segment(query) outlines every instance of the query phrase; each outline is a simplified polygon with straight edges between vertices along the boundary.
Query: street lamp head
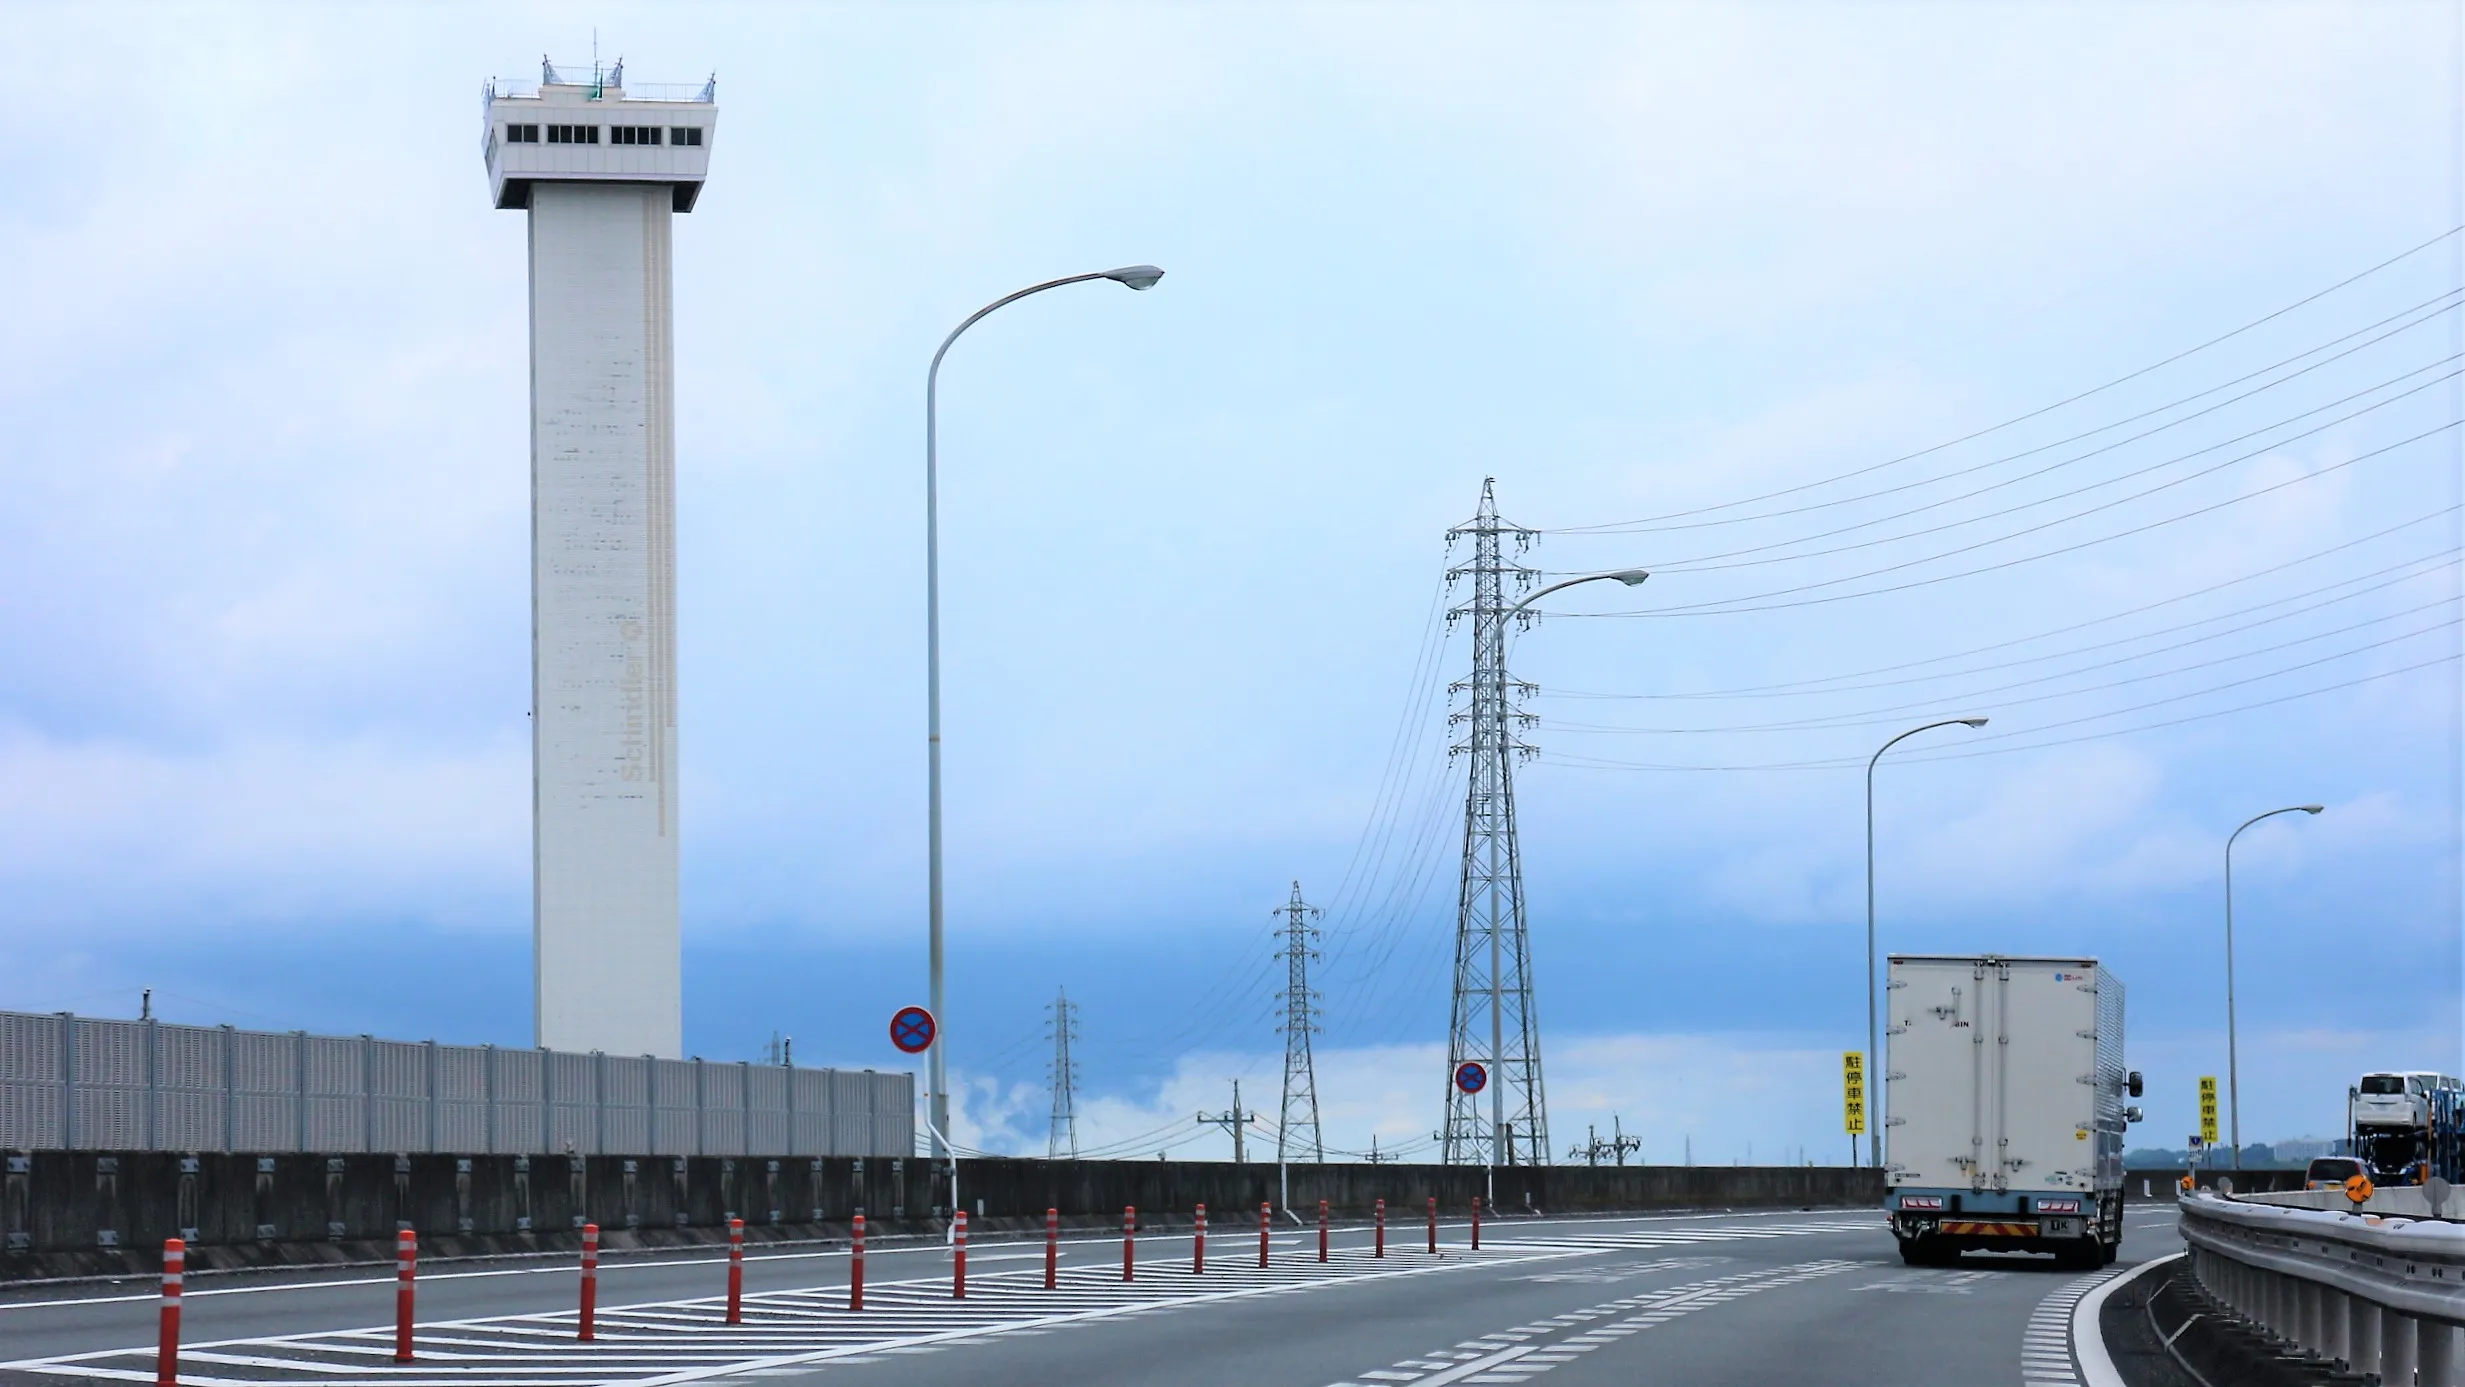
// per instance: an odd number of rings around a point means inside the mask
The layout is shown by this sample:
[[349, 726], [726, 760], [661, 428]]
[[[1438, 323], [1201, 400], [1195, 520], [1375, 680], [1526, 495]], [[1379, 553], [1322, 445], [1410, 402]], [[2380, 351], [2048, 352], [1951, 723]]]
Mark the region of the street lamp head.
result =
[[1977, 717], [1958, 720], [1964, 725], [1972, 729], [1979, 728], [1986, 726], [1990, 719], [1984, 717]]
[[1602, 576], [1613, 578], [1627, 586], [1638, 586], [1647, 580], [1650, 576], [1648, 572], [1640, 569], [1631, 569], [1613, 572]]
[[1153, 265], [1142, 264], [1118, 268], [1103, 273], [1103, 277], [1121, 283], [1133, 290], [1142, 291], [1153, 287], [1165, 274], [1165, 270]]
[[2312, 804], [2300, 806], [2301, 811], [2311, 815], [2317, 815], [2325, 811], [2323, 805]]

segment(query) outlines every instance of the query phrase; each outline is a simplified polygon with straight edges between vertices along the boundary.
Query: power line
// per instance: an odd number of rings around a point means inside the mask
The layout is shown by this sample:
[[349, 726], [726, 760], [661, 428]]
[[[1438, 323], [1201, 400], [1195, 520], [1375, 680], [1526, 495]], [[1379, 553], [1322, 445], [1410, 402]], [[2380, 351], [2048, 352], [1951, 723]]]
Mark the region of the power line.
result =
[[2127, 383], [2233, 339], [2394, 266], [2465, 231], [2465, 226], [2456, 226], [2361, 271], [2269, 313], [2156, 362], [2047, 405], [1926, 448], [1824, 478], [1737, 500], [1630, 521], [1587, 527], [1569, 527], [1552, 533], [1573, 534], [1600, 532], [1718, 512], [1796, 494], [1896, 466], [2024, 423]]
[[[1972, 750], [1909, 754], [1902, 761], [1940, 761], [2006, 754], [2088, 742], [2213, 719], [2377, 682], [2464, 659], [2465, 653], [2453, 652], [2425, 661], [2228, 708], [2212, 710], [2130, 727], [2018, 745]], [[1713, 765], [1633, 762], [1553, 753], [1544, 758], [1552, 763], [1587, 769], [1711, 772], [1854, 769], [1866, 764], [1863, 756], [1780, 762]], [[2174, 698], [1995, 736], [2022, 736], [2155, 707]], [[1995, 738], [1963, 739], [1968, 744]], [[2197, 692], [2216, 692], [2232, 684]]]
[[[1582, 734], [1691, 735], [1827, 730], [1901, 721], [1897, 714], [1954, 704], [1969, 705], [1991, 694], [2088, 672], [2081, 669], [1905, 704], [1813, 718], [1698, 728], [1641, 728], [1551, 721], [1549, 728]], [[2091, 694], [2252, 658], [2388, 622], [2428, 610], [2455, 606], [2455, 598], [2444, 596], [2427, 603], [2268, 646], [2080, 688], [1997, 701], [1987, 705], [1997, 710]], [[2455, 618], [2342, 652], [2351, 655], [2458, 623]], [[2134, 656], [2108, 665], [2146, 657]], [[2190, 641], [2167, 649], [2185, 648]], [[2288, 668], [2305, 668], [2316, 661]]]
[[1564, 613], [1559, 615], [1580, 619], [1631, 619], [1723, 615], [1821, 605], [1915, 589], [1999, 571], [2091, 548], [2208, 514], [2337, 472], [2459, 427], [2452, 421], [2295, 477], [2173, 515], [2059, 547], [1974, 568], [1883, 587], [1788, 601], [1770, 601], [1885, 575], [1959, 555], [2052, 527], [2138, 498], [2122, 498], [2079, 513], [1972, 544], [1856, 574], [1703, 603], [1615, 613]]
[[1955, 653], [1883, 668], [1786, 683], [1721, 690], [1662, 693], [1615, 693], [1544, 688], [1540, 697], [1591, 700], [1652, 701], [1718, 701], [1808, 697], [1910, 685], [2030, 665], [2173, 634], [2346, 587], [2354, 590], [2232, 629], [2235, 633], [2324, 608], [2452, 567], [2461, 549], [2454, 547], [2299, 592], [2171, 626], [2043, 654], [1963, 669], [1860, 684], [1842, 682], [2026, 644], [2153, 610], [2279, 570], [2271, 569], [2087, 622]]
[[[2460, 305], [2443, 302], [2465, 293], [2465, 288], [2452, 289], [2362, 328], [2246, 374], [2140, 412], [2022, 450], [1929, 476], [1855, 495], [1757, 514], [1663, 526], [1631, 525], [1621, 528], [1584, 527], [1583, 534], [1649, 534], [1746, 524], [1833, 509], [1911, 491], [2025, 459], [2106, 433], [2186, 405], [2351, 340], [2410, 314], [2419, 314], [2410, 322], [2241, 394], [2128, 438], [2094, 449], [2068, 461], [2080, 461], [2187, 423], [2276, 388], [2349, 356], [2457, 311]], [[2043, 474], [2044, 468], [2015, 480]]]
[[[2340, 398], [2260, 426], [2242, 434], [2065, 491], [2061, 491], [2004, 508], [1893, 535], [1795, 554], [1774, 554], [1770, 551], [1797, 547], [1914, 516], [2042, 476], [2152, 435], [2155, 430], [1989, 485], [1907, 509], [1810, 534], [1732, 550], [1659, 562], [1655, 571], [1697, 573], [1797, 562], [1875, 547], [1994, 520], [2118, 484], [2244, 442], [2376, 392], [2460, 358], [2452, 354]], [[2453, 371], [2393, 396], [2277, 440], [2261, 448], [2121, 500], [2133, 500], [2250, 459], [2405, 400], [2459, 374]]]

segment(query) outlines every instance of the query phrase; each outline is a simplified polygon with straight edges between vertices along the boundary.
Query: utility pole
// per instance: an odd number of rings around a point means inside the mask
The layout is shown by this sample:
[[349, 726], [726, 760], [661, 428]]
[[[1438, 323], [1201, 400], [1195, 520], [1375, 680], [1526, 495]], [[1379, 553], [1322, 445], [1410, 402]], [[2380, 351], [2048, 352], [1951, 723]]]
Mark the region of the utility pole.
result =
[[[1535, 752], [1518, 734], [1536, 720], [1518, 706], [1535, 687], [1509, 677], [1505, 647], [1510, 626], [1519, 630], [1535, 618], [1513, 600], [1532, 589], [1540, 572], [1506, 558], [1504, 543], [1511, 541], [1518, 556], [1529, 548], [1537, 532], [1501, 521], [1494, 500], [1494, 479], [1485, 479], [1477, 517], [1449, 531], [1449, 546], [1469, 537], [1473, 547], [1469, 562], [1449, 568], [1449, 583], [1470, 579], [1469, 601], [1448, 611], [1449, 622], [1471, 619], [1474, 669], [1449, 692], [1469, 695], [1448, 720], [1466, 731], [1449, 753], [1466, 757], [1468, 770], [1449, 1039], [1443, 1162], [1494, 1165], [1514, 1160], [1511, 1134], [1519, 1126], [1534, 1163], [1546, 1161], [1549, 1147], [1512, 783], [1513, 765]], [[1451, 1078], [1467, 1060], [1489, 1067], [1485, 1093], [1464, 1094]]]
[[1285, 1018], [1280, 1029], [1286, 1040], [1277, 1150], [1279, 1164], [1291, 1159], [1324, 1160], [1310, 1036], [1318, 1030], [1316, 996], [1307, 983], [1308, 962], [1320, 955], [1310, 946], [1321, 934], [1311, 922], [1323, 916], [1323, 910], [1306, 904], [1296, 879], [1288, 903], [1272, 912], [1286, 921], [1276, 934], [1283, 939], [1288, 978], [1284, 992]]
[[1076, 1030], [1077, 1005], [1067, 1000], [1065, 988], [1057, 990], [1057, 1000], [1046, 1008], [1051, 1017], [1047, 1032], [1056, 1044], [1048, 1075], [1052, 1104], [1048, 1142], [1048, 1159], [1078, 1158], [1079, 1152], [1075, 1116], [1075, 1087], [1079, 1075], [1071, 1052]]
[[1616, 1164], [1622, 1167], [1628, 1154], [1639, 1150], [1641, 1143], [1640, 1138], [1623, 1134], [1620, 1120], [1618, 1114], [1613, 1114], [1613, 1137], [1610, 1145]]
[[1241, 1105], [1239, 1080], [1232, 1082], [1233, 1098], [1232, 1107], [1224, 1113], [1210, 1114], [1202, 1111], [1196, 1115], [1197, 1124], [1216, 1126], [1229, 1132], [1233, 1143], [1233, 1160], [1237, 1165], [1246, 1161], [1244, 1137], [1245, 1127], [1259, 1116], [1255, 1111], [1245, 1112]]
[[1378, 1165], [1395, 1161], [1398, 1157], [1390, 1153], [1382, 1153], [1378, 1146], [1378, 1136], [1373, 1132], [1372, 1150], [1363, 1157], [1365, 1162], [1374, 1165]]

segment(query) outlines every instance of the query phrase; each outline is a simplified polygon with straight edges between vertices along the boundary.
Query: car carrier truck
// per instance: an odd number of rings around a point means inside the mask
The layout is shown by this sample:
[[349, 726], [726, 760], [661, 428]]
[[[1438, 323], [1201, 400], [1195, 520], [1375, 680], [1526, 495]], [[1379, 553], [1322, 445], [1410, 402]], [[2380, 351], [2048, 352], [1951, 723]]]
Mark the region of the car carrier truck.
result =
[[1894, 955], [1888, 962], [1885, 1059], [1886, 1211], [1904, 1260], [1914, 1265], [1941, 1265], [1970, 1250], [2051, 1252], [2065, 1265], [2088, 1268], [2113, 1261], [2122, 1234], [2122, 1154], [2127, 1123], [2140, 1117], [2124, 1100], [2142, 1093], [2141, 1076], [2124, 1069], [2124, 986], [2094, 959]]

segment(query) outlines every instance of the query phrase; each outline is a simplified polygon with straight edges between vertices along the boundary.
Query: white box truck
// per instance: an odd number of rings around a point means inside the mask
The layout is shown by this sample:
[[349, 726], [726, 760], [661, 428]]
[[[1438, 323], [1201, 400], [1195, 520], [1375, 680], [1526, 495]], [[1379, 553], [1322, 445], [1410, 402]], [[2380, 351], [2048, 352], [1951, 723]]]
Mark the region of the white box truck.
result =
[[2124, 986], [2094, 959], [1894, 955], [1888, 961], [1884, 1095], [1886, 1211], [1906, 1262], [1939, 1266], [1970, 1250], [2053, 1252], [2062, 1263], [2087, 1269], [2113, 1261], [2122, 1235], [2124, 1132], [2140, 1115], [2124, 1101], [2141, 1093], [2140, 1075], [2124, 1069]]

